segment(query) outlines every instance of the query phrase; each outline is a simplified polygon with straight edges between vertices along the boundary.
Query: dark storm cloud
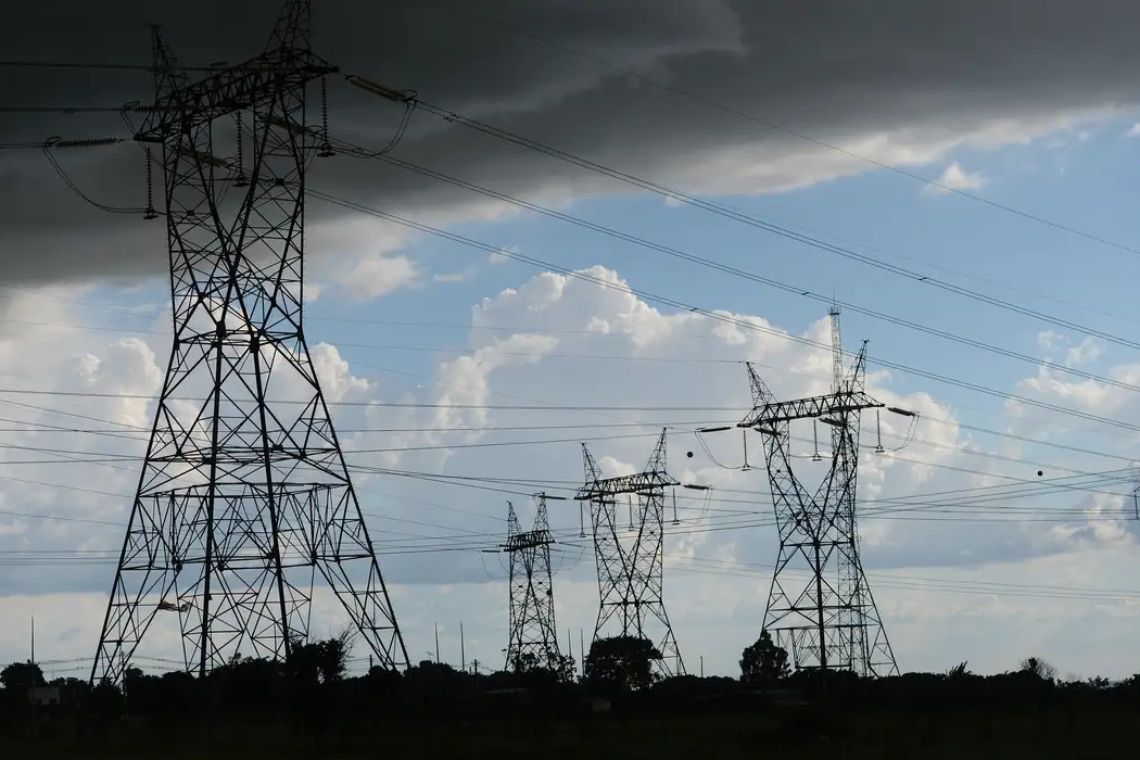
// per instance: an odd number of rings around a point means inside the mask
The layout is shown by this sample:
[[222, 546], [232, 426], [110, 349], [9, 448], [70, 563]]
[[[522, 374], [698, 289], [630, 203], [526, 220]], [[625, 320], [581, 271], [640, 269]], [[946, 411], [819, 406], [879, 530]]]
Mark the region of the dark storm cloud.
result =
[[[843, 143], [881, 136], [875, 157], [896, 161], [929, 159], [965, 137], [1000, 142], [1038, 133], [1047, 125], [1136, 101], [1133, 72], [1140, 58], [1131, 33], [1140, 21], [1140, 5], [1128, 2], [879, 2], [874, 3], [616, 0], [368, 3], [315, 0], [314, 47], [333, 64], [398, 88], [415, 88], [425, 99], [623, 169], [700, 191], [760, 192], [789, 187], [865, 168], [858, 162], [661, 90], [520, 34], [524, 32], [570, 47], [821, 139]], [[146, 22], [160, 22], [182, 62], [198, 65], [242, 60], [259, 50], [276, 13], [277, 1], [95, 4], [51, 0], [9, 8], [0, 36], [4, 57], [145, 63], [150, 59]], [[165, 264], [161, 225], [101, 214], [69, 194], [35, 152], [0, 155], [0, 214], [6, 275], [23, 281], [156, 274]], [[514, 194], [564, 197], [627, 190], [558, 162], [417, 113], [398, 154], [404, 158]], [[387, 208], [444, 220], [470, 213], [471, 196], [396, 169], [339, 157], [319, 165], [311, 185]], [[0, 103], [112, 105], [149, 96], [147, 73], [0, 70]], [[80, 183], [105, 202], [136, 205], [142, 196], [142, 161], [136, 146], [125, 145], [99, 153], [62, 156]], [[377, 147], [386, 143], [399, 119], [399, 108], [336, 81], [331, 89], [333, 134]], [[117, 116], [0, 117], [0, 140], [36, 140], [50, 134], [81, 136], [126, 133]]]

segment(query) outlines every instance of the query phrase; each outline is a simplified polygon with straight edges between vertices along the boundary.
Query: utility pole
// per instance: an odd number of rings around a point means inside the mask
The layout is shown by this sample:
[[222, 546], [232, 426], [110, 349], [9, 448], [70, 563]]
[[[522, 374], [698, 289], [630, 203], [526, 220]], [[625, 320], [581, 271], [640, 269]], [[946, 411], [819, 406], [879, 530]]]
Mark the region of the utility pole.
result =
[[[778, 403], [751, 364], [747, 364], [754, 408], [737, 426], [754, 430], [762, 435], [770, 488], [772, 492], [780, 545], [763, 624], [776, 643], [788, 650], [797, 669], [848, 670], [868, 677], [897, 674], [898, 668], [860, 561], [855, 509], [861, 411], [884, 406], [865, 392], [866, 342], [850, 367], [845, 367], [837, 308], [830, 311], [833, 373], [831, 394]], [[831, 461], [818, 489], [806, 487], [795, 473], [789, 428], [794, 421], [819, 421], [831, 427]], [[891, 412], [914, 417], [911, 412], [890, 407]]]
[[[33, 731], [35, 732], [38, 718], [38, 699], [34, 689], [38, 684], [33, 677], [33, 689], [30, 695], [31, 699], [31, 715]], [[30, 645], [30, 663], [34, 674], [35, 658], [35, 626], [34, 615], [31, 616]], [[33, 737], [38, 735], [33, 732]]]
[[320, 579], [343, 605], [351, 623], [382, 668], [407, 667], [407, 652], [305, 338], [302, 323], [306, 170], [315, 155], [326, 155], [325, 126], [308, 123], [305, 115], [325, 111], [307, 104], [306, 89], [337, 70], [309, 49], [310, 1], [287, 0], [263, 54], [192, 83], [157, 29], [153, 33], [155, 101], [134, 139], [160, 155], [173, 309], [173, 344], [90, 678], [117, 682], [158, 613], [175, 613], [187, 670], [203, 676], [237, 654], [281, 660], [308, 635], [314, 577]]
[[557, 638], [550, 554], [550, 547], [554, 542], [549, 529], [545, 493], [534, 494], [536, 513], [532, 530], [522, 531], [513, 505], [508, 501], [508, 541], [500, 547], [509, 554], [509, 635], [505, 666], [507, 670], [517, 670], [532, 656], [540, 666], [557, 671], [561, 661]]
[[434, 628], [435, 650], [435, 661], [437, 665], [440, 664], [440, 649], [439, 640], [438, 623], [434, 623]]
[[460, 634], [461, 656], [461, 671], [466, 672], [465, 648], [464, 627], [463, 621], [460, 621]]
[[[667, 431], [663, 430], [643, 471], [633, 475], [603, 478], [600, 469], [584, 443], [585, 482], [575, 498], [589, 504], [598, 578], [600, 603], [593, 639], [618, 635], [651, 640], [663, 656], [654, 666], [664, 675], [683, 675], [685, 668], [665, 608], [663, 598], [663, 548], [665, 489], [679, 484], [666, 470], [666, 449]], [[623, 531], [617, 508], [619, 495], [631, 499], [631, 531]]]

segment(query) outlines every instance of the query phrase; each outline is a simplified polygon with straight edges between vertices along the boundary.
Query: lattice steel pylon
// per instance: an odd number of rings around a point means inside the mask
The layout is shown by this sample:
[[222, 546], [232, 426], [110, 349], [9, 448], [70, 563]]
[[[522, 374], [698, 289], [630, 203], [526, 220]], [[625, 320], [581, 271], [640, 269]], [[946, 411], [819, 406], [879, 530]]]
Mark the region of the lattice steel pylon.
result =
[[500, 547], [509, 554], [509, 637], [506, 659], [506, 670], [523, 670], [529, 663], [552, 670], [559, 670], [561, 662], [556, 626], [550, 553], [550, 547], [554, 542], [549, 528], [545, 493], [535, 494], [536, 512], [533, 527], [530, 531], [522, 531], [513, 504], [508, 502], [508, 540]]
[[[593, 640], [618, 635], [647, 639], [654, 642], [663, 657], [654, 666], [663, 675], [684, 675], [685, 669], [663, 601], [663, 553], [665, 490], [679, 484], [666, 470], [666, 449], [667, 431], [663, 430], [642, 473], [603, 479], [600, 469], [584, 443], [585, 483], [575, 498], [589, 504], [598, 578], [600, 602]], [[618, 501], [621, 495], [629, 500], [629, 525], [623, 528]]]
[[306, 169], [315, 154], [320, 130], [306, 123], [306, 85], [335, 70], [309, 50], [309, 2], [286, 1], [265, 52], [247, 63], [222, 69], [199, 82], [189, 82], [158, 33], [154, 33], [156, 104], [135, 136], [139, 142], [161, 146], [173, 309], [173, 346], [101, 634], [91, 680], [118, 681], [157, 615], [177, 613], [186, 669], [201, 675], [239, 655], [282, 659], [308, 635], [313, 588], [318, 578], [339, 599], [359, 637], [385, 668], [407, 666], [406, 650], [304, 336], [302, 318], [304, 193]]
[[[777, 643], [788, 650], [797, 669], [848, 670], [868, 677], [898, 674], [898, 668], [860, 561], [856, 516], [856, 491], [861, 410], [884, 406], [865, 392], [866, 341], [849, 368], [844, 367], [838, 309], [830, 310], [834, 385], [830, 394], [778, 403], [750, 363], [748, 368], [754, 408], [738, 426], [755, 430], [763, 436], [767, 469], [780, 543], [763, 625]], [[790, 447], [789, 425], [796, 420], [818, 420], [831, 426], [831, 461], [819, 486], [812, 492], [795, 475]]]

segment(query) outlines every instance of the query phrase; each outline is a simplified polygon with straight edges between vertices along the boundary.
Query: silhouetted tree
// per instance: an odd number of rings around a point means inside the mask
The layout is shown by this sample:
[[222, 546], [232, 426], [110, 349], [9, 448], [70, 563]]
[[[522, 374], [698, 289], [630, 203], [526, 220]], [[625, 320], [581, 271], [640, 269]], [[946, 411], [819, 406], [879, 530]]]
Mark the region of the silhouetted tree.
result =
[[34, 663], [24, 662], [12, 663], [0, 670], [0, 681], [5, 689], [15, 691], [25, 691], [31, 687], [44, 685], [45, 681], [40, 667]]
[[141, 669], [134, 667], [128, 667], [123, 671], [122, 688], [125, 694], [132, 696], [141, 688], [145, 690], [148, 678]]
[[87, 698], [86, 709], [96, 725], [106, 726], [110, 724], [111, 719], [121, 715], [123, 708], [123, 696], [121, 690], [105, 678], [93, 686]]
[[743, 650], [740, 665], [742, 682], [750, 686], [765, 689], [790, 676], [787, 651], [774, 643], [768, 631], [764, 630], [757, 641]]
[[60, 677], [49, 682], [49, 685], [54, 686], [59, 688], [61, 692], [61, 699], [66, 704], [74, 706], [80, 704], [90, 694], [91, 686], [89, 682], [82, 679], [71, 677]]
[[544, 662], [536, 654], [527, 652], [519, 654], [510, 665], [511, 672], [522, 675], [547, 677], [556, 682], [565, 683], [573, 680], [575, 661], [571, 656], [560, 655], [551, 663]]
[[1020, 672], [1031, 675], [1043, 681], [1053, 682], [1056, 677], [1056, 668], [1042, 659], [1035, 657], [1029, 657], [1021, 663]]
[[648, 639], [626, 636], [618, 636], [595, 641], [591, 646], [584, 665], [585, 681], [593, 685], [624, 691], [646, 688], [657, 679], [652, 670], [652, 662], [663, 658], [661, 653]]
[[946, 671], [946, 678], [952, 680], [957, 679], [961, 679], [971, 674], [967, 667], [969, 662], [964, 661]]
[[422, 660], [416, 665], [408, 668], [403, 675], [407, 698], [426, 703], [437, 703], [468, 692], [464, 687], [468, 676], [447, 663], [438, 663], [432, 660]]
[[347, 667], [348, 645], [347, 637], [343, 635], [337, 638], [319, 641], [308, 642], [294, 641], [287, 664], [290, 673], [301, 682], [313, 684], [317, 683], [328, 684], [340, 681], [343, 677]]
[[575, 668], [576, 663], [573, 657], [569, 655], [559, 655], [551, 669], [557, 681], [561, 683], [567, 683], [574, 680]]

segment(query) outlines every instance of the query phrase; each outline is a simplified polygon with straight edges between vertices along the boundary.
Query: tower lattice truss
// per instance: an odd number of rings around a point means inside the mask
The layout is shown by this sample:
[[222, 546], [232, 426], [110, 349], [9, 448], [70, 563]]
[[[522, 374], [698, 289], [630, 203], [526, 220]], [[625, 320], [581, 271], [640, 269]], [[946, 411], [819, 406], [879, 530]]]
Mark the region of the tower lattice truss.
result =
[[385, 668], [405, 666], [408, 657], [302, 331], [303, 238], [305, 175], [321, 132], [306, 122], [306, 86], [334, 69], [308, 49], [309, 3], [287, 1], [264, 54], [191, 84], [156, 31], [154, 40], [156, 103], [135, 139], [161, 150], [173, 307], [173, 344], [91, 677], [118, 681], [156, 618], [177, 617], [186, 668], [203, 674], [237, 655], [283, 659], [308, 634], [314, 584], [326, 587], [340, 602], [358, 636]]
[[682, 675], [685, 669], [663, 601], [663, 550], [665, 490], [679, 484], [666, 470], [666, 433], [664, 429], [642, 473], [604, 479], [597, 463], [584, 444], [585, 483], [576, 498], [589, 504], [599, 586], [600, 604], [593, 640], [615, 636], [643, 638], [653, 642], [663, 656], [654, 666], [663, 675]]
[[[832, 393], [779, 403], [752, 367], [748, 365], [754, 408], [738, 426], [755, 430], [763, 436], [766, 463], [780, 543], [764, 619], [764, 628], [791, 653], [795, 667], [852, 671], [865, 676], [898, 674], [897, 665], [861, 564], [856, 523], [856, 490], [861, 410], [883, 406], [865, 392], [866, 342], [849, 368], [844, 366], [838, 310], [831, 310], [833, 370]], [[795, 474], [790, 446], [789, 426], [796, 420], [814, 420], [831, 428], [830, 462], [819, 486], [811, 490]]]
[[509, 639], [506, 658], [506, 670], [523, 670], [533, 666], [556, 670], [560, 668], [561, 658], [557, 639], [550, 553], [550, 546], [554, 542], [549, 529], [545, 493], [535, 496], [536, 513], [532, 530], [522, 531], [513, 505], [508, 504], [508, 540], [502, 548], [509, 554], [510, 593], [509, 600]]

